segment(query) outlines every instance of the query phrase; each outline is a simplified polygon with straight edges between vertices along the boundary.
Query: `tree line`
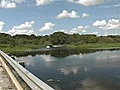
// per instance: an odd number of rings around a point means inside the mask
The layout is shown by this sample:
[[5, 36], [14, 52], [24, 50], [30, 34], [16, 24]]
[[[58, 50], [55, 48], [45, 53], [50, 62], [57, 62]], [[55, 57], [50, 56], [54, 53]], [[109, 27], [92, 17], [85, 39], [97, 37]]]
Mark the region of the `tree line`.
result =
[[80, 44], [95, 43], [119, 43], [120, 41], [120, 36], [118, 35], [111, 36], [113, 35], [105, 36], [97, 36], [93, 34], [84, 35], [74, 34], [67, 34], [63, 32], [56, 32], [50, 35], [41, 36], [29, 35], [18, 35], [12, 36], [8, 34], [2, 33], [0, 33], [0, 43], [1, 47], [3, 45], [9, 45], [10, 47], [14, 47], [18, 45], [20, 46], [27, 45], [43, 45], [56, 44], [54, 45], [61, 44], [77, 44], [75, 45]]

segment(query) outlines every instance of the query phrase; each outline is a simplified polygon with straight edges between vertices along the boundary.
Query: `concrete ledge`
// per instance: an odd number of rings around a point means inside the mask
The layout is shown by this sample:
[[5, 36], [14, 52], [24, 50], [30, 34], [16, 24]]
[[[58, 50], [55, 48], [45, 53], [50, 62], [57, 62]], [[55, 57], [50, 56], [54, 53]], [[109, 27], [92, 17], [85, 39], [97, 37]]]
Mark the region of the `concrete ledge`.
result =
[[[3, 57], [4, 62], [5, 60], [5, 64], [7, 61], [7, 66], [9, 64], [21, 78], [27, 85], [31, 90], [56, 90], [54, 89], [41, 80], [31, 73], [17, 62], [14, 60], [9, 56], [7, 54], [0, 50], [1, 56], [2, 57]], [[21, 89], [17, 88], [19, 89], [17, 90], [23, 90]], [[17, 84], [16, 86], [18, 86]], [[27, 90], [29, 90], [28, 88]]]
[[15, 77], [11, 70], [9, 68], [6, 64], [2, 57], [0, 55], [0, 60], [2, 63], [2, 65], [5, 69], [10, 78], [17, 89], [18, 90], [24, 90], [18, 81]]

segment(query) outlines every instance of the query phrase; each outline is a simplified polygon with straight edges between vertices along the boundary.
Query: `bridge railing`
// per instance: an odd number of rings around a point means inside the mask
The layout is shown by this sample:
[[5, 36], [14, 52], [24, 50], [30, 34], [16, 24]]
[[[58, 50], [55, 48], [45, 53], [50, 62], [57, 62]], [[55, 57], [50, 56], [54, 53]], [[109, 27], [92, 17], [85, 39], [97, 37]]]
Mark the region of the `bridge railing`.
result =
[[0, 55], [1, 53], [2, 57], [6, 58], [5, 59], [12, 67], [17, 73], [26, 83], [32, 90], [56, 90], [54, 89], [39, 79], [27, 70], [20, 65], [19, 63], [14, 60], [9, 56], [7, 54], [0, 50]]

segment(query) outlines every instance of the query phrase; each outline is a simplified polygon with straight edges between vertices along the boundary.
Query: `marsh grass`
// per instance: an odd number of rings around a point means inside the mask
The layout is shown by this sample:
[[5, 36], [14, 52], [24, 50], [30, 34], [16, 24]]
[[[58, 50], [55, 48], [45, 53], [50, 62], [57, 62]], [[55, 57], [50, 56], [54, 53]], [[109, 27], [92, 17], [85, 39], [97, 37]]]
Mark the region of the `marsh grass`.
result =
[[115, 48], [120, 48], [120, 43], [93, 43], [89, 44], [81, 44], [77, 45], [73, 44], [67, 45], [68, 48], [74, 48], [87, 49], [106, 49], [104, 48], [108, 49]]
[[[120, 43], [93, 43], [89, 44], [66, 44], [64, 45], [66, 48], [73, 49], [77, 49], [75, 48], [82, 49], [120, 49]], [[17, 52], [15, 53], [19, 52], [23, 52], [28, 51], [35, 49], [45, 48], [47, 46], [43, 45], [25, 45], [21, 46], [17, 45], [18, 46], [12, 46], [8, 44], [0, 44], [0, 50], [2, 50], [10, 53], [13, 52]]]

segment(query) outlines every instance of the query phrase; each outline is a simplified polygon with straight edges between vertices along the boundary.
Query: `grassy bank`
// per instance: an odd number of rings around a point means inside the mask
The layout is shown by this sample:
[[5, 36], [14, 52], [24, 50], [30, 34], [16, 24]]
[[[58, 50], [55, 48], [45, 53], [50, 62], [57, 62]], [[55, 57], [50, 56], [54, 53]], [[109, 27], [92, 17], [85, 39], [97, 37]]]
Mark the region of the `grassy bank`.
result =
[[[89, 44], [76, 44], [78, 45], [74, 44], [71, 44], [63, 45], [67, 48], [74, 49], [78, 48], [81, 49], [120, 49], [120, 43], [93, 43]], [[13, 52], [17, 52], [15, 53], [20, 52], [29, 51], [35, 49], [41, 48], [45, 48], [47, 46], [43, 45], [29, 45], [17, 46], [5, 45], [7, 44], [3, 45], [0, 44], [0, 50], [2, 50], [10, 53]]]
[[18, 44], [18, 46], [4, 45], [0, 45], [0, 50], [2, 50], [10, 53], [13, 52], [22, 52], [29, 51], [34, 49], [46, 47], [43, 45], [27, 45], [19, 46]]
[[91, 44], [81, 44], [77, 45], [73, 44], [67, 45], [68, 48], [74, 48], [87, 49], [111, 49], [114, 48], [112, 49], [116, 48], [117, 49], [118, 48], [119, 50], [120, 46], [120, 43], [93, 43]]

